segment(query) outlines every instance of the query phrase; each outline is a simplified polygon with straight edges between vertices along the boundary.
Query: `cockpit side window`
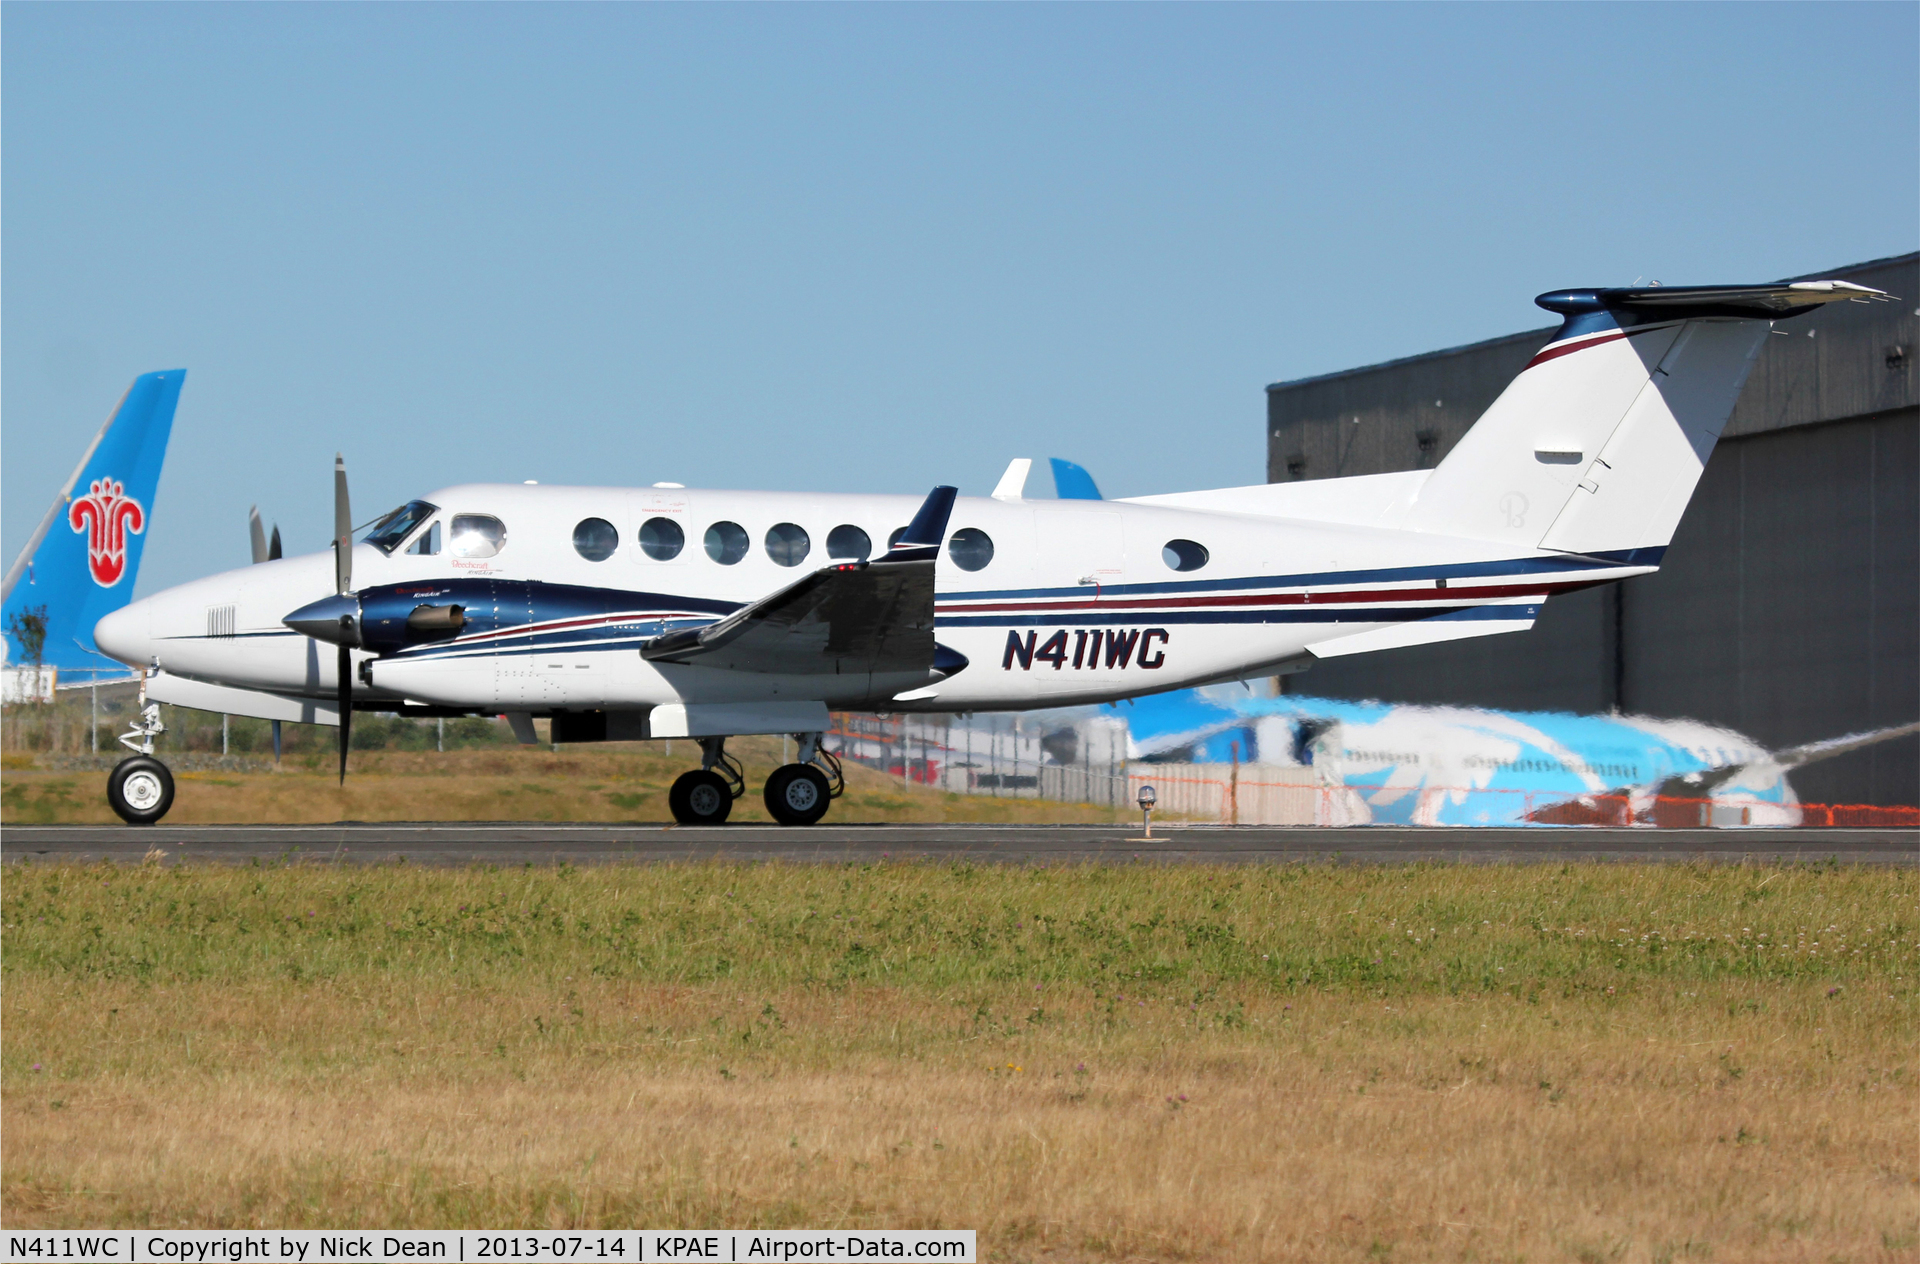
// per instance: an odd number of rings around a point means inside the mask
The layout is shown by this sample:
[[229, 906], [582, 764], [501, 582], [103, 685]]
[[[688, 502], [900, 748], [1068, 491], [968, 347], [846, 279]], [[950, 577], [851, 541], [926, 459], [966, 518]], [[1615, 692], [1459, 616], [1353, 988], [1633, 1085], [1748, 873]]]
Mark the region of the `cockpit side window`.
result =
[[452, 519], [450, 529], [450, 550], [454, 556], [466, 558], [487, 558], [497, 555], [504, 546], [507, 533], [504, 524], [498, 519], [489, 515], [473, 514], [457, 514]]
[[408, 555], [427, 556], [437, 555], [441, 552], [442, 534], [440, 521], [434, 521], [429, 528], [418, 535], [405, 551]]
[[434, 504], [415, 499], [385, 515], [375, 523], [363, 540], [381, 549], [383, 553], [391, 554], [417, 527], [428, 519], [438, 509]]

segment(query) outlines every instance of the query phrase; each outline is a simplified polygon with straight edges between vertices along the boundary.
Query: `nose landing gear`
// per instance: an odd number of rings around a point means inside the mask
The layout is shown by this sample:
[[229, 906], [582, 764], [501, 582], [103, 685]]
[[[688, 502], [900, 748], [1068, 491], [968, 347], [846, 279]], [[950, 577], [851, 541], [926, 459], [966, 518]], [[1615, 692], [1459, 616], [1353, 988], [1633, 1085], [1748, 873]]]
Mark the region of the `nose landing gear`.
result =
[[166, 730], [160, 719], [158, 704], [144, 704], [139, 718], [119, 740], [136, 754], [120, 762], [109, 775], [107, 793], [109, 807], [129, 825], [153, 825], [170, 810], [174, 796], [174, 783], [169, 768], [152, 755], [154, 737]]
[[702, 768], [685, 773], [674, 782], [669, 792], [669, 808], [677, 822], [684, 825], [720, 825], [727, 820], [734, 800], [742, 796], [745, 790], [744, 774], [738, 760], [724, 752], [726, 737], [698, 738], [702, 753]]

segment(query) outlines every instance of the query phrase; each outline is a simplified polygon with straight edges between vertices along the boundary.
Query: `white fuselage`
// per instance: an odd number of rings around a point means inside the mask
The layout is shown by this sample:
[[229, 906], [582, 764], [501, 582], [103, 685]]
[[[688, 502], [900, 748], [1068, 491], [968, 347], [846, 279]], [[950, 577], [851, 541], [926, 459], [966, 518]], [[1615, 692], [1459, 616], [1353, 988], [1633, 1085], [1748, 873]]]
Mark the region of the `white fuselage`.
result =
[[[1119, 501], [957, 500], [947, 533], [985, 532], [992, 560], [968, 571], [944, 548], [936, 569], [936, 639], [970, 662], [943, 682], [814, 675], [779, 676], [646, 661], [638, 647], [664, 629], [719, 617], [674, 607], [677, 601], [749, 604], [831, 561], [826, 543], [837, 526], [859, 527], [878, 556], [919, 507], [920, 497], [474, 484], [429, 493], [437, 512], [390, 554], [365, 543], [353, 547], [354, 588], [465, 578], [617, 590], [631, 608], [596, 620], [551, 619], [530, 608], [518, 635], [461, 638], [431, 655], [381, 657], [356, 695], [364, 702], [406, 702], [479, 711], [640, 710], [669, 703], [789, 699], [888, 709], [971, 711], [1099, 702], [1284, 668], [1345, 638], [1381, 634], [1427, 617], [1509, 615], [1523, 628], [1549, 593], [1652, 569], [1409, 530], [1369, 506], [1336, 522], [1287, 518], [1280, 488], [1217, 494], [1220, 508]], [[291, 697], [330, 698], [336, 689], [334, 650], [284, 626], [288, 613], [333, 591], [333, 556], [328, 552], [258, 564], [182, 585], [133, 604], [99, 624], [97, 642], [121, 661], [197, 681]], [[505, 540], [493, 557], [458, 557], [449, 524], [459, 514], [485, 514], [505, 525]], [[605, 560], [589, 561], [574, 548], [575, 525], [593, 517], [614, 525], [619, 543]], [[702, 544], [713, 523], [737, 523], [750, 545], [736, 564], [717, 563]], [[685, 545], [664, 561], [640, 547], [641, 527], [654, 518], [677, 523]], [[785, 567], [768, 555], [768, 532], [789, 523], [807, 533], [806, 555]], [[1204, 565], [1176, 570], [1168, 542], [1191, 541], [1206, 550]], [[438, 553], [406, 551], [440, 527]]]

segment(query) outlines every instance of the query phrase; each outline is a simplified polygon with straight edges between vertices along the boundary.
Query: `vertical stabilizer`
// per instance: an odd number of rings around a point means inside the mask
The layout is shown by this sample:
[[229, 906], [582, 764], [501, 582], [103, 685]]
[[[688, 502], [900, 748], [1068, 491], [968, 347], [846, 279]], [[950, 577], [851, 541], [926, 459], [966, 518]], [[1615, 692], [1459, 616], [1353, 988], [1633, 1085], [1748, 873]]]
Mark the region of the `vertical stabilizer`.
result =
[[1789, 318], [1824, 302], [1884, 298], [1879, 292], [1841, 282], [1825, 281], [1744, 287], [1686, 287], [1562, 291], [1539, 296], [1537, 304], [1565, 316], [1563, 326], [1460, 441], [1422, 488], [1406, 524], [1417, 530], [1501, 541], [1520, 551], [1544, 548], [1655, 564], [1669, 542], [1773, 320]]
[[[67, 673], [125, 670], [94, 651], [92, 632], [95, 622], [130, 601], [149, 526], [156, 492], [185, 370], [168, 370], [137, 377], [110, 418], [97, 433], [40, 524], [7, 571], [0, 593], [0, 623], [11, 629], [20, 619], [42, 620], [41, 662]], [[23, 667], [23, 646], [10, 629], [5, 648], [8, 666]]]

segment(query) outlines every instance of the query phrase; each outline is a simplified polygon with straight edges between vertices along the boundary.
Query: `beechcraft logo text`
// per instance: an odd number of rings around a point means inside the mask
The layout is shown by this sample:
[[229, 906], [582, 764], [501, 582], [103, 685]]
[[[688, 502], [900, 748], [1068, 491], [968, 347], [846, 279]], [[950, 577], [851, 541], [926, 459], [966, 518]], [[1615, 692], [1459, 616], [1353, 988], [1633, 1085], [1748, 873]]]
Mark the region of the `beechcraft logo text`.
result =
[[1131, 665], [1150, 670], [1163, 667], [1167, 655], [1160, 647], [1170, 643], [1169, 632], [1160, 628], [1144, 629], [1056, 630], [1043, 642], [1035, 631], [1009, 632], [1003, 659], [1003, 670], [1011, 670], [1017, 661], [1022, 670], [1035, 670], [1035, 664], [1050, 664], [1054, 670], [1124, 669]]
[[73, 532], [87, 534], [87, 558], [89, 570], [95, 582], [102, 587], [112, 587], [120, 581], [126, 569], [127, 536], [144, 531], [144, 511], [139, 502], [125, 495], [124, 484], [109, 477], [93, 481], [88, 494], [73, 500], [68, 517]]

